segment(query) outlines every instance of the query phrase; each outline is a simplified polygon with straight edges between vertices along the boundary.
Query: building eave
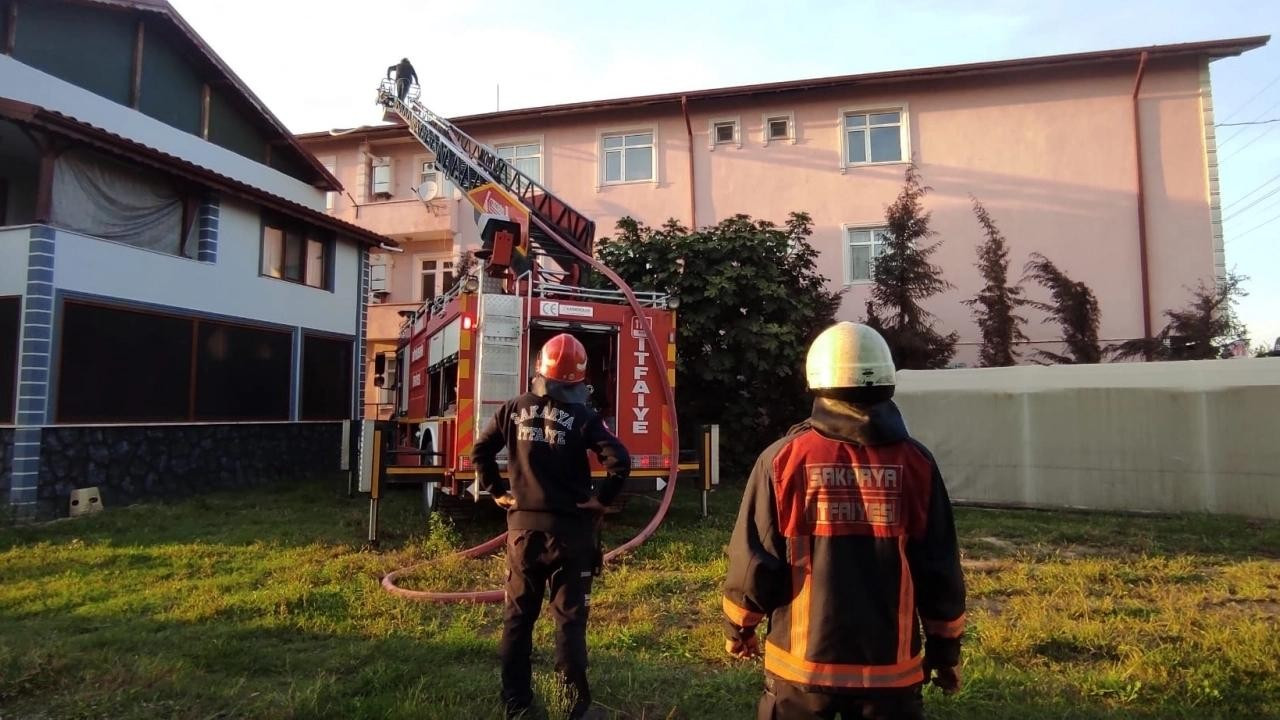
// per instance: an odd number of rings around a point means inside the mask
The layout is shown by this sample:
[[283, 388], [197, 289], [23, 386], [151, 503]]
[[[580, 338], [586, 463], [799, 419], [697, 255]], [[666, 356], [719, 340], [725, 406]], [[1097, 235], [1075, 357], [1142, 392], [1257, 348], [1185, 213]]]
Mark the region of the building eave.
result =
[[263, 120], [276, 135], [270, 142], [291, 147], [316, 174], [318, 180], [313, 183], [316, 188], [332, 191], [343, 191], [341, 183], [314, 155], [305, 149], [288, 129], [252, 91], [244, 81], [234, 72], [167, 0], [71, 0], [82, 4], [107, 6], [149, 13], [165, 19], [198, 50], [203, 59], [221, 78], [222, 84], [231, 90]]
[[[1189, 56], [1206, 57], [1211, 60], [1235, 56], [1268, 44], [1270, 35], [1248, 37], [1065, 54], [796, 80], [551, 105], [453, 117], [451, 121], [463, 126], [477, 126], [514, 121], [539, 120], [567, 115], [625, 110], [664, 105], [678, 105], [682, 99], [693, 102], [861, 86], [917, 82], [1092, 66], [1135, 61], [1145, 51], [1151, 61]], [[297, 135], [298, 139], [308, 142], [319, 142], [329, 137], [339, 138], [346, 134], [364, 135], [370, 138], [398, 137], [408, 132], [404, 124], [364, 126], [348, 130], [310, 132]]]
[[207, 169], [191, 162], [85, 122], [39, 106], [14, 100], [0, 99], [0, 117], [84, 143], [132, 162], [137, 162], [263, 206], [275, 211], [332, 231], [339, 235], [369, 246], [398, 247], [398, 243], [392, 239], [238, 180]]

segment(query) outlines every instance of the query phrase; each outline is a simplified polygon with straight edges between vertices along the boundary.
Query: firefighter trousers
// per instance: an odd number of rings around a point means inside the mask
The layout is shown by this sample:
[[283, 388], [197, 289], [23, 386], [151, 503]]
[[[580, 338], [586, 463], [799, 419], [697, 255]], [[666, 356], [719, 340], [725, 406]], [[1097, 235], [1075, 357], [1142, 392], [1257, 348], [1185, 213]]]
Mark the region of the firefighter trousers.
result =
[[842, 720], [924, 720], [923, 701], [920, 685], [899, 692], [870, 694], [843, 694], [808, 691], [799, 686], [766, 676], [766, 688], [758, 706], [758, 720], [834, 720], [838, 717]]
[[555, 668], [569, 700], [571, 719], [580, 717], [590, 707], [591, 699], [587, 678], [587, 656], [586, 631], [595, 549], [593, 533], [586, 528], [580, 533], [554, 533], [530, 530], [512, 530], [508, 533], [506, 549], [507, 575], [503, 633], [500, 646], [502, 669], [502, 698], [509, 716], [517, 716], [531, 705], [533, 698], [531, 683], [532, 634], [546, 590], [550, 590], [549, 606], [555, 625]]

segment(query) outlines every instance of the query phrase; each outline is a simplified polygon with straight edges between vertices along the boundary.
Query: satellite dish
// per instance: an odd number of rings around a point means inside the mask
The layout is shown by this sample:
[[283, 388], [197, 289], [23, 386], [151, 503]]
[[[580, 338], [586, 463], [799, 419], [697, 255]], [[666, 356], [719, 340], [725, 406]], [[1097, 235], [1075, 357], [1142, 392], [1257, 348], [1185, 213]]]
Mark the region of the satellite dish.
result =
[[431, 180], [427, 180], [417, 187], [416, 192], [420, 199], [424, 201], [428, 201], [437, 198], [440, 192], [440, 185], [435, 181]]

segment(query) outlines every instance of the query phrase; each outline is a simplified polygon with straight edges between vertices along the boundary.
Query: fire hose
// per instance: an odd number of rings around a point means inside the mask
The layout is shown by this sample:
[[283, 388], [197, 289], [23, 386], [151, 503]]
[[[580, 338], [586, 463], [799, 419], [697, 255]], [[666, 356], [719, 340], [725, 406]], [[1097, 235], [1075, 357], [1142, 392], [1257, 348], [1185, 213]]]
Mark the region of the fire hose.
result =
[[[396, 584], [403, 576], [440, 559], [416, 564], [393, 571], [384, 576], [381, 583], [384, 590], [397, 596], [416, 601], [447, 603], [453, 602], [492, 603], [501, 602], [504, 597], [504, 590], [448, 592], [436, 592], [407, 589]], [[564, 240], [551, 228], [534, 215], [530, 215], [530, 220], [577, 258], [600, 272], [622, 292], [630, 307], [637, 317], [643, 317], [643, 310], [629, 285], [608, 266]], [[658, 508], [648, 523], [636, 536], [604, 555], [604, 562], [608, 563], [645, 542], [654, 533], [665, 517], [673, 500], [678, 472], [678, 458], [673, 456], [667, 485]], [[456, 558], [475, 559], [492, 553], [505, 543], [505, 532], [478, 545], [457, 552], [452, 557]], [[666, 403], [673, 438], [679, 438], [674, 393], [667, 373], [658, 373]], [[652, 357], [661, 358], [665, 356], [650, 323], [642, 323]]]

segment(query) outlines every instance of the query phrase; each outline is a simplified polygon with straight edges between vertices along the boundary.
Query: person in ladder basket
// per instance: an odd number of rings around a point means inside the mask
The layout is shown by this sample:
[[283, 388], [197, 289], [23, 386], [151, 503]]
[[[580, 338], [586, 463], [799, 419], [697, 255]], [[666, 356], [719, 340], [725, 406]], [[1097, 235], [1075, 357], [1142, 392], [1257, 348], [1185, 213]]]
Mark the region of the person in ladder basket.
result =
[[399, 63], [389, 66], [387, 70], [387, 78], [390, 79], [394, 75], [397, 96], [401, 101], [406, 97], [412, 84], [418, 82], [418, 78], [414, 69], [408, 58], [403, 58]]
[[[764, 649], [765, 691], [758, 708], [759, 719], [841, 718], [914, 719], [923, 717], [922, 685], [929, 680], [949, 694], [960, 689], [960, 640], [965, 624], [965, 592], [950, 502], [938, 466], [927, 449], [910, 437], [892, 397], [895, 385], [894, 365], [887, 343], [873, 328], [844, 321], [821, 332], [808, 351], [806, 376], [815, 397], [811, 417], [763, 452], [749, 478], [729, 548], [729, 566], [723, 596], [728, 652], [743, 659], [760, 653], [756, 629], [766, 616], [770, 622]], [[925, 639], [922, 646], [918, 622], [923, 624]]]
[[[586, 628], [592, 579], [600, 566], [597, 521], [619, 492], [631, 468], [627, 450], [596, 413], [586, 408], [587, 390], [584, 381], [588, 358], [582, 343], [567, 333], [553, 337], [541, 350], [530, 392], [503, 404], [476, 442], [472, 453], [480, 484], [507, 513], [507, 575], [503, 633], [500, 646], [502, 669], [502, 697], [508, 717], [521, 717], [532, 704], [531, 672], [532, 630], [539, 614], [545, 587], [550, 586], [550, 607], [556, 626], [555, 667], [571, 699], [570, 719], [583, 718], [592, 704], [587, 678]], [[593, 495], [587, 451], [595, 451], [608, 475]], [[496, 455], [505, 447], [508, 452], [509, 485], [500, 472]]]

